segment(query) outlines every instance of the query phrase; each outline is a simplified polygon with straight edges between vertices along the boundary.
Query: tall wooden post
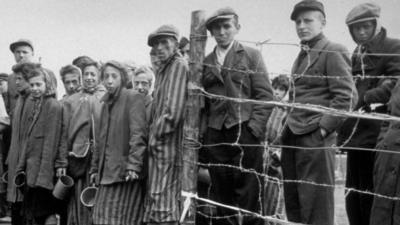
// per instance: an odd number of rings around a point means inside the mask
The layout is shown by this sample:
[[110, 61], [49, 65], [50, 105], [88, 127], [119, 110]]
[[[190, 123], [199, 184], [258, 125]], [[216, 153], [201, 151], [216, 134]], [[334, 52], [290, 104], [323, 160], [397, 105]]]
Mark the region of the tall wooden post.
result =
[[[201, 81], [203, 66], [202, 64], [205, 56], [205, 49], [207, 37], [207, 31], [205, 25], [205, 12], [200, 10], [192, 12], [191, 22], [190, 43], [190, 62], [189, 64], [190, 70], [188, 90], [188, 97], [184, 127], [183, 154], [183, 173], [182, 190], [188, 192], [193, 193], [197, 193], [197, 175], [198, 147], [193, 140], [199, 141], [200, 127], [200, 121], [201, 117], [200, 113], [202, 102], [203, 101], [198, 90], [194, 90], [192, 86], [201, 86]], [[190, 202], [190, 206], [185, 216], [183, 223], [184, 225], [195, 224], [196, 205], [194, 200]]]

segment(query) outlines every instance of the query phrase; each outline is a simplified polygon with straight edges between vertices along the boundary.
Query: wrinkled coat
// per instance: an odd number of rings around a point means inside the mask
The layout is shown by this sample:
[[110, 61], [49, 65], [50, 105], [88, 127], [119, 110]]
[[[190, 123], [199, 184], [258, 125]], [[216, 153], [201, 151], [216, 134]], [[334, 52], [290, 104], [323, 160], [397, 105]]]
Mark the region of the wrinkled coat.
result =
[[[350, 60], [346, 54], [347, 50], [344, 46], [330, 41], [325, 37], [318, 41], [305, 59], [300, 62], [296, 61], [292, 70], [292, 74], [302, 74], [320, 76], [320, 78], [310, 77], [303, 77], [299, 76], [294, 78], [295, 88], [295, 93], [291, 89], [289, 102], [294, 101], [298, 103], [318, 105], [346, 111], [352, 109], [357, 101], [357, 94], [355, 90], [354, 83], [351, 77], [350, 64]], [[320, 127], [324, 128], [329, 133], [335, 131], [342, 123], [344, 119], [340, 117], [303, 109], [294, 109], [288, 116], [287, 123], [291, 131], [295, 134], [306, 134]], [[326, 78], [329, 76], [340, 76], [340, 79], [334, 79]]]
[[60, 139], [62, 114], [62, 106], [54, 97], [44, 97], [41, 104], [39, 113], [29, 124], [27, 128], [27, 140], [19, 161], [17, 171], [25, 171], [26, 175], [26, 182], [29, 187], [39, 187], [51, 190], [54, 188], [55, 168], [65, 168], [67, 164], [66, 154], [59, 152], [58, 147]]
[[124, 182], [127, 170], [132, 170], [141, 175], [142, 170], [144, 155], [147, 148], [147, 127], [145, 101], [143, 96], [137, 92], [123, 88], [112, 98], [107, 92], [102, 99], [103, 103], [100, 120], [99, 134], [96, 138], [96, 144], [94, 149], [90, 174], [99, 173], [100, 184], [105, 185], [120, 182]]
[[[205, 64], [202, 83], [206, 91], [212, 94], [221, 95], [234, 98], [252, 99], [263, 101], [269, 101], [273, 99], [271, 84], [268, 80], [267, 71], [260, 53], [256, 50], [243, 45], [236, 41], [226, 56], [222, 70], [217, 67], [217, 58], [214, 52], [210, 54], [205, 58], [204, 63]], [[266, 105], [246, 103], [238, 103], [231, 101], [216, 99], [207, 100], [208, 118], [208, 127], [221, 130], [223, 126], [230, 128], [242, 122], [248, 121], [248, 125], [254, 135], [261, 140], [264, 136], [265, 132], [265, 125], [271, 112], [272, 108]], [[231, 67], [232, 70], [226, 69]]]
[[[367, 79], [355, 78], [356, 86], [359, 97], [355, 110], [365, 107], [372, 103], [380, 103], [386, 105], [389, 100], [391, 95], [391, 91], [397, 80], [393, 78], [385, 78], [385, 76], [396, 76], [400, 74], [400, 56], [394, 56], [364, 55], [363, 59], [364, 69], [364, 75], [378, 76], [382, 76], [382, 79]], [[358, 146], [375, 145], [380, 132], [381, 122], [382, 121], [361, 119], [357, 127], [357, 129], [347, 146]], [[400, 54], [400, 40], [389, 38], [386, 35], [386, 31], [383, 27], [381, 31], [374, 39], [359, 47], [353, 52], [357, 53], [359, 50], [358, 48], [362, 48], [362, 52], [369, 54], [391, 53]], [[346, 120], [339, 133], [339, 142], [346, 140], [349, 136], [354, 126], [357, 119], [352, 118]], [[352, 59], [352, 70], [353, 76], [362, 76], [363, 72], [361, 62], [355, 54]], [[387, 113], [386, 106], [377, 108], [378, 113]]]
[[[388, 129], [383, 138], [377, 145], [378, 151], [376, 155], [373, 176], [374, 193], [392, 197], [400, 197], [400, 154], [379, 152], [379, 149], [394, 151], [399, 152], [400, 146], [400, 122], [391, 122]], [[400, 224], [400, 201], [393, 201], [378, 197], [374, 197], [371, 211], [370, 224], [373, 225], [387, 225]], [[400, 83], [398, 80], [395, 87], [392, 91], [391, 97], [388, 104], [388, 109], [391, 115], [400, 117]], [[391, 39], [384, 44], [392, 50], [388, 53], [400, 54], [400, 40]], [[388, 61], [389, 66], [393, 66], [391, 70], [397, 70], [396, 76], [399, 74], [400, 66], [400, 57], [396, 56], [388, 57], [392, 61]]]
[[[11, 124], [12, 126], [12, 134], [11, 143], [8, 156], [6, 162], [8, 169], [8, 181], [13, 181], [15, 176], [18, 163], [20, 157], [23, 149], [25, 145], [27, 137], [28, 123], [28, 117], [31, 112], [33, 108], [33, 101], [28, 97], [29, 93], [24, 95], [20, 95], [16, 101]], [[16, 202], [20, 202], [23, 200], [23, 196], [19, 189], [14, 185], [14, 182], [8, 182], [7, 191], [7, 201], [14, 203]]]

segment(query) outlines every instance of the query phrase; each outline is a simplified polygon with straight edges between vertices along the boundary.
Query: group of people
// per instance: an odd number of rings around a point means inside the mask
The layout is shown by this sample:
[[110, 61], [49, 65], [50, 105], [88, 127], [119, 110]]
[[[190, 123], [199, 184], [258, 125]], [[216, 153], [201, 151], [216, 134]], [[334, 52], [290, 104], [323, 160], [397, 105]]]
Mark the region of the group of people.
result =
[[[350, 119], [305, 109], [277, 107], [262, 102], [281, 100], [288, 94], [288, 102], [319, 105], [338, 110], [376, 112], [399, 116], [400, 95], [396, 77], [400, 74], [400, 40], [388, 38], [380, 22], [380, 7], [372, 3], [360, 4], [350, 11], [346, 19], [351, 36], [357, 45], [350, 61], [346, 47], [328, 40], [322, 32], [327, 22], [323, 4], [316, 0], [303, 0], [295, 5], [290, 18], [294, 23], [302, 48], [293, 66], [291, 81], [284, 75], [274, 78], [271, 84], [261, 53], [234, 40], [240, 30], [239, 15], [231, 8], [221, 8], [207, 18], [205, 26], [217, 43], [213, 51], [204, 58], [201, 83], [206, 96], [202, 106], [201, 137], [202, 147], [199, 152], [199, 194], [223, 204], [241, 208], [262, 215], [277, 215], [281, 208], [276, 205], [276, 192], [267, 192], [265, 187], [272, 183], [261, 174], [283, 181], [285, 215], [289, 221], [307, 224], [334, 225], [335, 146], [340, 146], [347, 154], [347, 180], [346, 207], [350, 224], [397, 224], [399, 214], [397, 202], [381, 196], [394, 197], [399, 195], [399, 160], [398, 155], [378, 150], [394, 150], [398, 147], [399, 123], [354, 118]], [[67, 94], [57, 101], [57, 80], [54, 72], [33, 61], [34, 47], [31, 41], [22, 39], [11, 44], [10, 49], [16, 59], [12, 74], [0, 73], [0, 127], [1, 137], [0, 172], [3, 176], [0, 186], [0, 214], [10, 208], [12, 225], [33, 224], [52, 224], [57, 213], [61, 224], [76, 225], [179, 224], [183, 207], [181, 192], [183, 157], [183, 129], [188, 91], [189, 59], [188, 54], [190, 41], [184, 38], [180, 42], [178, 29], [172, 25], [163, 25], [147, 36], [152, 66], [137, 66], [112, 60], [101, 64], [87, 56], [78, 57], [69, 65], [62, 67], [59, 74]], [[200, 213], [197, 223], [258, 225], [268, 222], [260, 217], [217, 206], [208, 216]], [[57, 199], [52, 194], [56, 181], [64, 176], [72, 177], [75, 185], [64, 200]], [[92, 208], [84, 206], [79, 199], [82, 191], [91, 185], [98, 188]], [[279, 146], [281, 154], [266, 155], [262, 143], [266, 146]], [[265, 157], [270, 157], [274, 163], [266, 166], [271, 170], [266, 172]], [[229, 98], [212, 98], [207, 94], [215, 95]], [[236, 101], [231, 99], [248, 99], [253, 101]], [[356, 147], [371, 151], [355, 151]], [[365, 191], [380, 195], [368, 195]]]

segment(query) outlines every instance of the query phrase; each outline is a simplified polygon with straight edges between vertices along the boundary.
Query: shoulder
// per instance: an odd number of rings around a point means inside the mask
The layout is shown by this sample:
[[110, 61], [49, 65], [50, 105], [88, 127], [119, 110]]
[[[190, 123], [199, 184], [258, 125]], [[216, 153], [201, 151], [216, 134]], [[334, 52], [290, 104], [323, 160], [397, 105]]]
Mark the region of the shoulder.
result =
[[383, 41], [384, 48], [384, 52], [387, 53], [400, 53], [400, 39], [386, 37]]
[[349, 52], [347, 48], [342, 44], [328, 40], [327, 39], [327, 43], [325, 49], [327, 50], [336, 51], [340, 53], [350, 54], [349, 53]]
[[50, 110], [53, 111], [61, 110], [62, 106], [61, 102], [56, 99], [53, 97], [48, 97], [44, 99], [46, 107]]
[[182, 57], [180, 56], [176, 56], [172, 63], [172, 66], [175, 67], [181, 68], [185, 70], [189, 70], [188, 62]]

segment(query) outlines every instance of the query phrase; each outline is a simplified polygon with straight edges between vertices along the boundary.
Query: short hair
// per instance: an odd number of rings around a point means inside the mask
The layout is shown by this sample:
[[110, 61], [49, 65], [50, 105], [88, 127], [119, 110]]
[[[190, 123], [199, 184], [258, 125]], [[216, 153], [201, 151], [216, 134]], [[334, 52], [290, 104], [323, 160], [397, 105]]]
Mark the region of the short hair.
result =
[[32, 78], [40, 76], [43, 76], [43, 79], [45, 83], [46, 89], [44, 96], [51, 97], [49, 96], [55, 97], [56, 95], [56, 89], [55, 84], [50, 76], [50, 75], [44, 68], [40, 67], [35, 67], [37, 68], [33, 68], [26, 76], [27, 79], [25, 80], [29, 81]]
[[12, 67], [13, 72], [17, 74], [20, 73], [22, 76], [24, 80], [28, 81], [28, 74], [32, 72], [34, 69], [41, 68], [41, 64], [30, 62], [20, 62]]
[[93, 59], [88, 56], [83, 55], [85, 56], [80, 56], [76, 58], [72, 61], [72, 65], [74, 65], [81, 69], [82, 72], [83, 70], [83, 68], [82, 67], [86, 64], [90, 62], [95, 61]]
[[81, 72], [80, 68], [76, 67], [78, 66], [71, 65], [67, 65], [63, 67], [60, 70], [60, 74], [62, 81], [64, 81], [65, 75], [69, 73], [75, 74], [79, 76], [80, 78], [81, 76]]
[[282, 74], [276, 77], [272, 80], [272, 87], [275, 89], [281, 89], [287, 91], [289, 90], [289, 80], [288, 76]]
[[82, 74], [83, 76], [84, 72], [84, 71], [87, 67], [92, 66], [93, 66], [99, 70], [100, 73], [101, 67], [100, 63], [99, 63], [95, 61], [89, 61], [85, 63], [84, 63], [81, 68]]
[[150, 83], [151, 81], [152, 83], [155, 76], [153, 71], [150, 67], [146, 66], [141, 66], [137, 69], [136, 70], [134, 76], [138, 76], [138, 75], [143, 73], [147, 75], [149, 75], [150, 79], [149, 78]]
[[124, 66], [119, 62], [114, 60], [111, 60], [102, 65], [100, 73], [100, 79], [103, 80], [104, 80], [104, 73], [106, 68], [108, 67], [112, 67], [116, 69], [120, 72], [121, 78], [121, 87], [126, 87], [129, 81], [128, 80], [128, 75]]

